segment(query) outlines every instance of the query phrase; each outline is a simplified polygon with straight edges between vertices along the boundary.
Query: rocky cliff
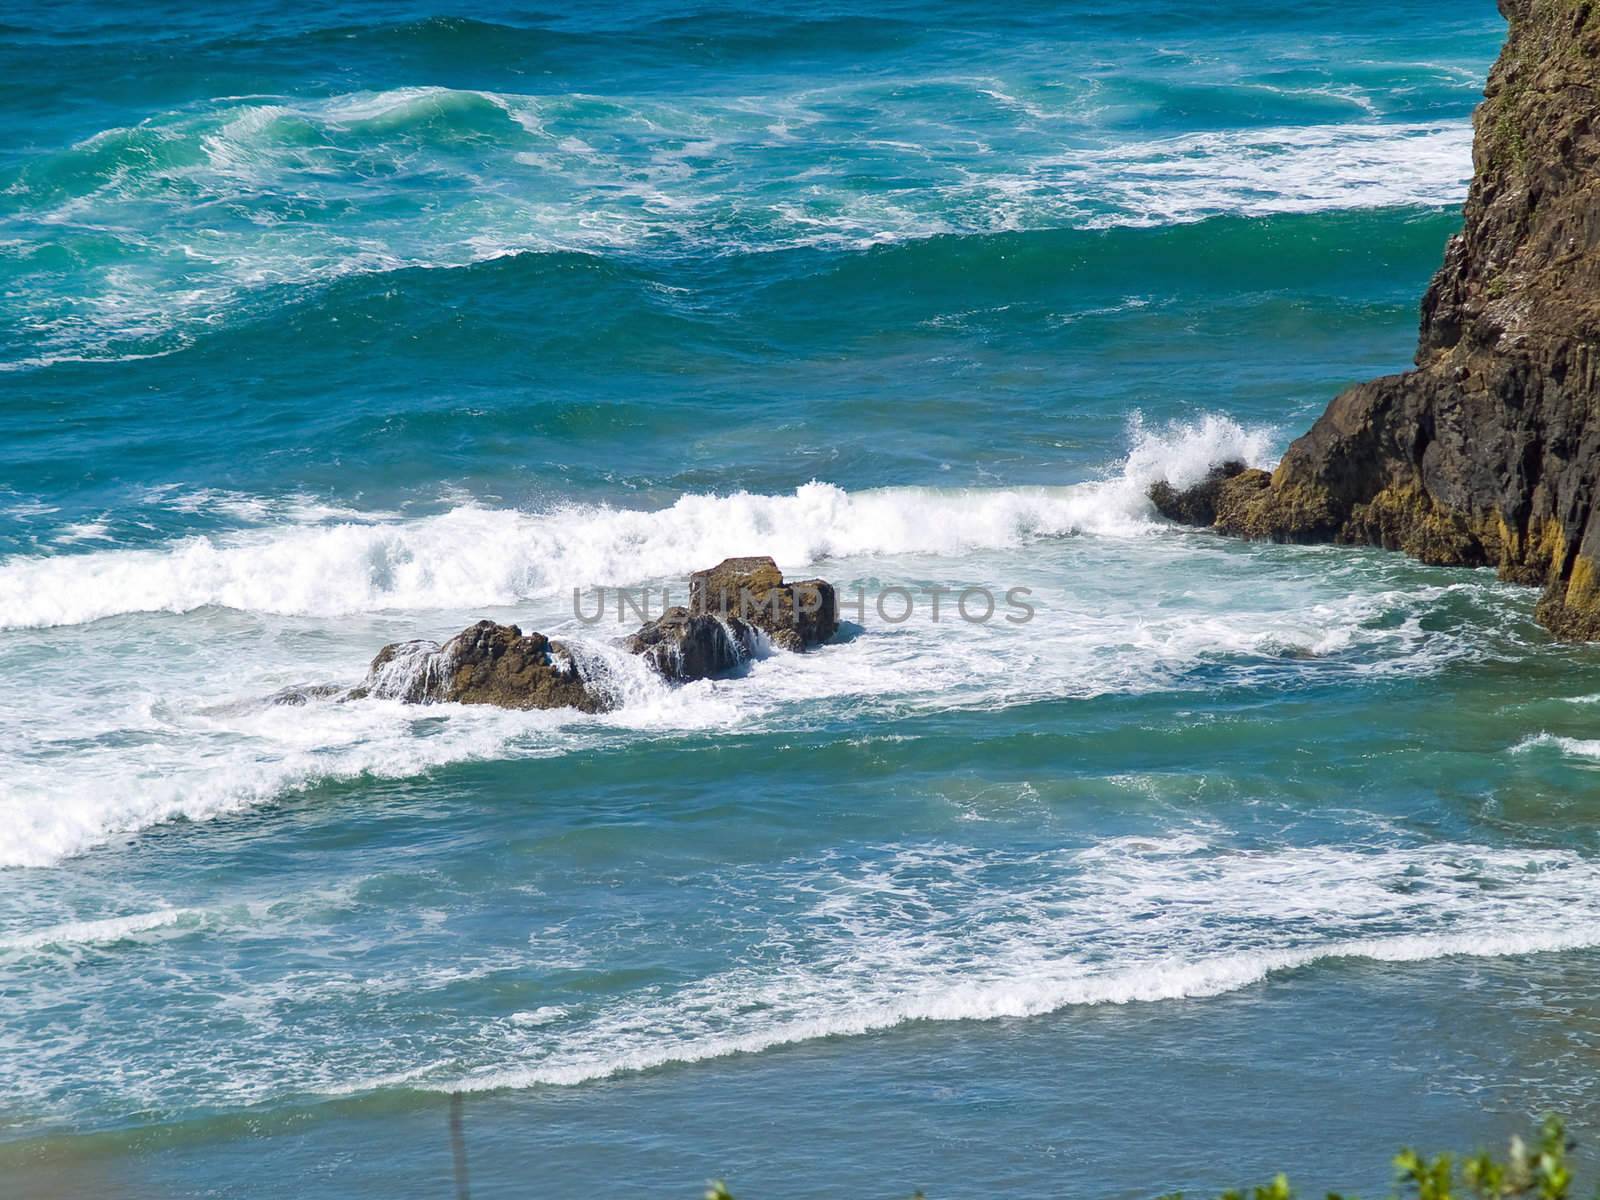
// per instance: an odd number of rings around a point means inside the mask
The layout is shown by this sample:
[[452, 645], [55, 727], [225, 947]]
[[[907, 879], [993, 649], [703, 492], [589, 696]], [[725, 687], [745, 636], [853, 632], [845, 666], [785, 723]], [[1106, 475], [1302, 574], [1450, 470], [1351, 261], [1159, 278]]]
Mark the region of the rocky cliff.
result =
[[1544, 587], [1538, 618], [1559, 636], [1600, 637], [1600, 206], [1600, 0], [1500, 0], [1510, 31], [1475, 116], [1474, 173], [1461, 232], [1453, 238], [1424, 298], [1415, 370], [1357, 385], [1338, 396], [1306, 435], [1294, 442], [1272, 474], [1226, 466], [1205, 481], [1201, 497], [1166, 490], [1154, 498], [1175, 519], [1204, 522], [1233, 535], [1293, 542], [1331, 541], [1401, 549], [1431, 564], [1494, 565], [1507, 580]]

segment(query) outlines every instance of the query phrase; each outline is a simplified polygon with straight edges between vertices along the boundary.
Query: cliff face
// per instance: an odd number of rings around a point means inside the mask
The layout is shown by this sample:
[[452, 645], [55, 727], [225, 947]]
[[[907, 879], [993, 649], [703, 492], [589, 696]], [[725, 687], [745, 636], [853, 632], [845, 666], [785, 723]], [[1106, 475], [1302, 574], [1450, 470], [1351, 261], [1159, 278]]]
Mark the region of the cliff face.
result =
[[1538, 618], [1561, 637], [1600, 638], [1600, 243], [1600, 0], [1500, 0], [1510, 31], [1475, 117], [1474, 172], [1462, 232], [1452, 239], [1424, 299], [1416, 370], [1354, 386], [1337, 397], [1309, 432], [1292, 445], [1273, 474], [1249, 470], [1211, 481], [1215, 527], [1238, 535], [1295, 542], [1333, 541], [1400, 549], [1432, 564], [1495, 565], [1504, 579], [1545, 587]]

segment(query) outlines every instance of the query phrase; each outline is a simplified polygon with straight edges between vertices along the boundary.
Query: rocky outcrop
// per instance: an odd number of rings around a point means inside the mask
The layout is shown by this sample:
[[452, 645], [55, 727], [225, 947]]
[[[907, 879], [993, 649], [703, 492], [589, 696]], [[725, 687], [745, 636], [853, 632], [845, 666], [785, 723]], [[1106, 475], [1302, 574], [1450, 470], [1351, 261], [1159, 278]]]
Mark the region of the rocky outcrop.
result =
[[1176, 489], [1164, 480], [1156, 482], [1149, 490], [1149, 498], [1162, 516], [1182, 524], [1202, 526], [1215, 525], [1219, 502], [1223, 500], [1225, 487], [1231, 489], [1230, 480], [1246, 471], [1246, 464], [1238, 461], [1230, 461], [1211, 468], [1199, 483], [1184, 489]]
[[[786, 584], [771, 557], [730, 559], [690, 577], [690, 608], [673, 607], [622, 641], [623, 650], [641, 657], [669, 682], [682, 683], [726, 675], [745, 665], [767, 643], [797, 652], [830, 639], [839, 629], [837, 598], [832, 585], [819, 579]], [[386, 645], [373, 660], [365, 681], [343, 699], [379, 698], [419, 704], [449, 702], [527, 709], [573, 708], [585, 712], [603, 712], [614, 704], [607, 692], [586, 678], [570, 649], [537, 633], [523, 634], [519, 627], [483, 620], [443, 643], [412, 641]], [[273, 700], [285, 704], [305, 704], [315, 689], [286, 689]]]
[[786, 583], [771, 557], [728, 558], [715, 567], [694, 573], [690, 578], [689, 609], [691, 613], [738, 619], [761, 631], [778, 648], [797, 651], [830, 640], [839, 627], [837, 595], [831, 583], [818, 579]]
[[395, 643], [383, 648], [372, 662], [366, 682], [348, 694], [350, 699], [369, 697], [421, 704], [446, 702], [493, 705], [516, 709], [572, 708], [585, 712], [599, 712], [611, 707], [606, 697], [587, 683], [566, 648], [538, 633], [523, 634], [519, 627], [482, 620], [441, 645], [427, 640]]
[[751, 659], [757, 647], [754, 628], [737, 618], [721, 618], [706, 614], [695, 615], [682, 606], [671, 608], [625, 640], [622, 646], [630, 653], [642, 656], [657, 673], [674, 682], [686, 682], [723, 675], [735, 670]]
[[1235, 535], [1281, 541], [1365, 544], [1405, 551], [1428, 563], [1495, 567], [1503, 579], [1543, 587], [1538, 618], [1560, 637], [1600, 637], [1600, 3], [1595, 0], [1501, 0], [1509, 34], [1474, 119], [1474, 174], [1463, 221], [1424, 297], [1415, 370], [1357, 385], [1338, 396], [1308, 433], [1293, 443], [1272, 475], [1227, 468], [1183, 493], [1168, 488], [1155, 499], [1167, 515]]

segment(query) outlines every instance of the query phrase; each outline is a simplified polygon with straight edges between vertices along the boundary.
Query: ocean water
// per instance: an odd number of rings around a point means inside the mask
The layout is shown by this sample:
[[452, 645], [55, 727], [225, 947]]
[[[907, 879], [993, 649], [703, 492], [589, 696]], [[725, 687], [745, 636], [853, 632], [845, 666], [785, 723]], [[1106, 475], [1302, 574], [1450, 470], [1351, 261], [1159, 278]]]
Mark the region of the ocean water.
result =
[[[7, 1197], [453, 1196], [448, 1094], [459, 1091], [474, 1196], [694, 1195], [721, 1176], [742, 1196], [1144, 1196], [1221, 1190], [1286, 1168], [1307, 1185], [1383, 1194], [1396, 1145], [1473, 1147], [1556, 1109], [1591, 1141], [1600, 1122], [1599, 656], [1546, 639], [1528, 591], [1376, 551], [1247, 545], [1165, 525], [1143, 497], [1151, 480], [1191, 481], [1223, 457], [1270, 465], [1342, 385], [1408, 364], [1421, 292], [1457, 222], [1470, 168], [1470, 117], [1505, 23], [1483, 2], [812, 4], [635, 0], [583, 10], [243, 1], [165, 8], [12, 0], [0, 29], [0, 1186]], [[1033, 621], [886, 620], [869, 606], [817, 652], [760, 658], [743, 677], [669, 689], [607, 648], [626, 623], [574, 619], [573, 588], [670, 585], [727, 555], [753, 553], [854, 589], [1030, 588]], [[354, 682], [386, 641], [447, 635], [484, 615], [571, 640], [625, 701], [606, 716], [266, 699], [286, 685]]]

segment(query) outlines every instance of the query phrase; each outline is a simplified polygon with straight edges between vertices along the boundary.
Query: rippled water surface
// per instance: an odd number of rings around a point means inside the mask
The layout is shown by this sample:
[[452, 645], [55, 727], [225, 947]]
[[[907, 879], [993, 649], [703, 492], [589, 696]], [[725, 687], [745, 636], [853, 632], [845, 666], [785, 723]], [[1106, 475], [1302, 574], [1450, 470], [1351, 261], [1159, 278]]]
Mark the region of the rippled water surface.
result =
[[[691, 1196], [720, 1175], [744, 1195], [1129, 1196], [1222, 1189], [1288, 1166], [1308, 1185], [1381, 1193], [1396, 1142], [1471, 1147], [1557, 1108], [1592, 1136], [1600, 1029], [1600, 850], [1593, 835], [1600, 658], [1546, 640], [1524, 589], [1378, 552], [1239, 544], [1165, 525], [1144, 499], [1152, 480], [1192, 481], [1223, 457], [1269, 466], [1343, 384], [1408, 364], [1419, 298], [1466, 195], [1473, 108], [1505, 27], [1491, 5], [1393, 4], [719, 5], [632, 3], [586, 11], [250, 3], [146, 13], [96, 3], [10, 5], [0, 35], [0, 1153], [20, 1196], [453, 1195], [446, 1093], [461, 1091], [475, 1194]], [[869, 603], [822, 649], [759, 658], [742, 677], [669, 688], [608, 648], [628, 623], [574, 619], [574, 587], [678, 587], [689, 570], [750, 552], [855, 589], [1028, 588], [1032, 621], [886, 620]], [[624, 702], [604, 716], [368, 702], [271, 705], [284, 686], [353, 683], [386, 641], [448, 635], [484, 615], [568, 639]]]

